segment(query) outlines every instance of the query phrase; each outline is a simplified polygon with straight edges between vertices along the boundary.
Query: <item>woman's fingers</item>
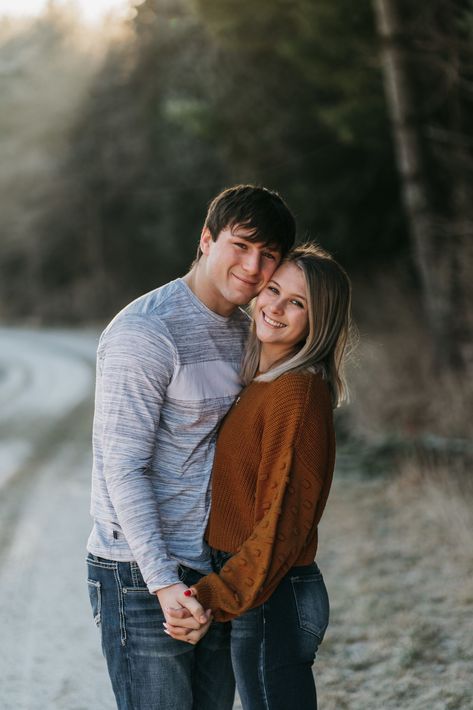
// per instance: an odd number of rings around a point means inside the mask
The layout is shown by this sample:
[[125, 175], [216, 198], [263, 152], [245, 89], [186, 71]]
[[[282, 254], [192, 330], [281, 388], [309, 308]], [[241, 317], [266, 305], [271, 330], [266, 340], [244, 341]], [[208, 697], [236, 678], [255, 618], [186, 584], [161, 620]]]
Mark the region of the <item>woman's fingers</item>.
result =
[[[191, 614], [190, 616], [188, 611], [184, 609], [181, 612], [181, 609], [174, 609], [170, 607], [166, 607], [165, 612], [165, 617], [167, 622], [170, 623], [177, 628], [178, 627], [185, 629], [196, 629], [200, 628], [201, 624], [200, 622], [196, 621], [194, 617]], [[185, 612], [185, 617], [182, 612]]]
[[162, 623], [166, 632], [170, 635], [181, 640], [189, 635], [194, 629], [171, 625], [169, 622]]
[[196, 630], [186, 629], [178, 626], [174, 626], [167, 622], [163, 624], [165, 633], [177, 640], [193, 644], [196, 644], [204, 636], [211, 624], [211, 619], [206, 624], [202, 625], [200, 629]]
[[[185, 607], [200, 624], [205, 624], [208, 617], [205, 611], [201, 605], [195, 597], [195, 589], [193, 594], [192, 589], [188, 589], [183, 592], [182, 596], [179, 600], [181, 606]], [[190, 595], [186, 594], [191, 591]]]

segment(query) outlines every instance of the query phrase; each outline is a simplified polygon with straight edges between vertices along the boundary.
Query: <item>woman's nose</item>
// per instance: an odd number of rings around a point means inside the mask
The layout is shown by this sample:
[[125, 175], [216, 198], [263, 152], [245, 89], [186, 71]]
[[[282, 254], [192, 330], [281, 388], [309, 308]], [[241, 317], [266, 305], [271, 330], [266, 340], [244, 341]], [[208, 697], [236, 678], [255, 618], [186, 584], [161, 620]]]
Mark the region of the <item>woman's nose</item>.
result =
[[284, 310], [284, 301], [282, 298], [278, 298], [273, 301], [272, 301], [270, 306], [270, 310], [274, 313], [281, 314]]

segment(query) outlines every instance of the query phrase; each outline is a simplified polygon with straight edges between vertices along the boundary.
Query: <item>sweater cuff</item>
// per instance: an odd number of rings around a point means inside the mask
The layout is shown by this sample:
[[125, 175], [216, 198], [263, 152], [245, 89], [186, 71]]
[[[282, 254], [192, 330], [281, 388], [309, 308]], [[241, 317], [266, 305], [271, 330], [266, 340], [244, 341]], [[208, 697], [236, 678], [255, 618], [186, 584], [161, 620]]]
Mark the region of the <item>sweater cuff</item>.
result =
[[181, 581], [179, 577], [177, 564], [173, 561], [168, 561], [167, 564], [162, 566], [160, 570], [149, 578], [145, 578], [148, 589], [151, 594], [154, 594], [161, 589], [175, 584], [179, 584]]
[[203, 578], [198, 582], [192, 586], [196, 589], [197, 595], [197, 599], [205, 610], [210, 609], [214, 612], [218, 606], [215, 593], [213, 588], [211, 584], [206, 580], [213, 575], [208, 575], [208, 577]]

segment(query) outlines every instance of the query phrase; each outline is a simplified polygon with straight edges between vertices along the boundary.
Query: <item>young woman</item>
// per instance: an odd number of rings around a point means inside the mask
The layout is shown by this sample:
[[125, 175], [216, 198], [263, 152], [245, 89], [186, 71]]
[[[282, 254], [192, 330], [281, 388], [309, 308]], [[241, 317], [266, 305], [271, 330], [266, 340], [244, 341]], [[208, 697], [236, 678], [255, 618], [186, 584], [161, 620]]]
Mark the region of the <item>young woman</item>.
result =
[[[330, 255], [314, 244], [293, 249], [256, 300], [253, 310], [254, 325], [243, 368], [243, 378], [247, 385], [227, 415], [219, 431], [212, 480], [212, 505], [206, 537], [214, 551], [215, 572], [205, 577], [185, 593], [195, 595], [204, 608], [211, 609], [216, 621], [232, 620], [232, 659], [238, 688], [244, 710], [313, 710], [316, 706], [316, 692], [311, 667], [329, 621], [329, 603], [323, 578], [314, 560], [317, 547], [317, 527], [327, 501], [334, 467], [335, 449], [332, 409], [347, 397], [342, 365], [349, 331], [351, 290], [348, 276]], [[198, 632], [167, 627], [171, 635], [194, 643]]]

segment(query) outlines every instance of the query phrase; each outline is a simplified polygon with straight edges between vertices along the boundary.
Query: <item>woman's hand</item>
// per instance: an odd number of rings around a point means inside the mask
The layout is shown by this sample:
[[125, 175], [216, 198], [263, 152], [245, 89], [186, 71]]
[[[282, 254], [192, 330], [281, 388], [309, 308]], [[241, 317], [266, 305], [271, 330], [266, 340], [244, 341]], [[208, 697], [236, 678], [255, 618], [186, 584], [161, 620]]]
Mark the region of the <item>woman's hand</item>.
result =
[[163, 624], [165, 633], [177, 640], [189, 643], [194, 645], [198, 643], [207, 632], [212, 622], [213, 618], [211, 617], [207, 623], [203, 625], [198, 629], [191, 629], [183, 627], [171, 625], [168, 621]]
[[166, 621], [170, 621], [173, 625], [185, 627], [189, 629], [193, 629], [198, 630], [201, 626], [206, 624], [209, 618], [210, 611], [206, 612], [195, 597], [195, 593], [189, 593], [189, 589], [181, 583], [180, 583], [163, 588], [156, 593], [164, 614]]
[[206, 621], [198, 628], [190, 628], [188, 620], [190, 613], [187, 609], [183, 608], [185, 603], [188, 608], [192, 606], [190, 600], [194, 597], [194, 603], [198, 603], [196, 599], [196, 589], [192, 587], [184, 590], [176, 600], [182, 606], [179, 608], [166, 608], [166, 621], [163, 625], [166, 633], [174, 639], [184, 641], [195, 645], [207, 632], [213, 619], [210, 610], [205, 611]]

